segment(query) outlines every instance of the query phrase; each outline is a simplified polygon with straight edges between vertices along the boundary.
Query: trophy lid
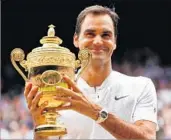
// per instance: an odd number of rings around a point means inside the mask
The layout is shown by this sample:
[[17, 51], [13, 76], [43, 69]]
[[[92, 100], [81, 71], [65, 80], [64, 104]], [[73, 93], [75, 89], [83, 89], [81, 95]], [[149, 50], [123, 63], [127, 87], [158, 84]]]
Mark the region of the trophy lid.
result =
[[62, 43], [62, 39], [58, 38], [60, 37], [55, 36], [55, 32], [54, 28], [55, 26], [51, 24], [51, 25], [47, 26], [49, 27], [47, 34], [47, 36], [44, 36], [40, 41], [40, 43], [44, 46], [35, 48], [27, 55], [27, 67], [28, 69], [33, 67], [51, 65], [64, 66], [71, 67], [75, 69], [75, 54], [71, 52], [70, 51], [70, 50], [59, 45]]

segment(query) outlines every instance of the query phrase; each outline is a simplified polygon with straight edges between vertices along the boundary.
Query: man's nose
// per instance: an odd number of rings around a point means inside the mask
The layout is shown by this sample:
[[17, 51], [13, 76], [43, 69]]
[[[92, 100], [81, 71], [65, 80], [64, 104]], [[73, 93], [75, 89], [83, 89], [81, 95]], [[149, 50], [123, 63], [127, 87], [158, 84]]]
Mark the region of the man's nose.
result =
[[93, 43], [95, 45], [101, 45], [103, 43], [102, 39], [100, 35], [98, 35], [94, 38]]

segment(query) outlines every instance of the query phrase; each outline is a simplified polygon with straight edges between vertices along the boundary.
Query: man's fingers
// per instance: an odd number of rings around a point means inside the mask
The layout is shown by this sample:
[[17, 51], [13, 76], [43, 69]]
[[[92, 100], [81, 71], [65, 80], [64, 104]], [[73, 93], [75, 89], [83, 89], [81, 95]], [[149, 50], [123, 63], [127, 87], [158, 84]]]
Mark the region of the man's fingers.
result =
[[56, 110], [56, 111], [67, 110], [72, 109], [72, 107], [70, 106], [59, 106], [61, 107], [57, 107]]
[[60, 106], [56, 108], [56, 111], [65, 110], [72, 109], [72, 102], [73, 102], [71, 98], [63, 97], [55, 97], [55, 99], [59, 101], [66, 102]]
[[[72, 102], [72, 99], [69, 97], [57, 97], [59, 96], [56, 97], [55, 95], [54, 99], [59, 101], [66, 102]], [[63, 104], [61, 105], [62, 107], [63, 105]], [[66, 104], [64, 104], [64, 105], [65, 105]]]
[[32, 83], [28, 82], [27, 84], [26, 82], [24, 93], [24, 94], [26, 98], [29, 93], [32, 87]]
[[28, 100], [26, 101], [32, 100], [35, 95], [36, 95], [38, 91], [38, 87], [36, 86], [34, 86], [29, 93], [26, 98]]
[[64, 75], [63, 78], [65, 82], [70, 86], [68, 87], [72, 87], [73, 91], [78, 92], [82, 92], [80, 90], [76, 85], [68, 76]]
[[38, 92], [32, 101], [32, 108], [35, 109], [38, 105], [38, 103], [40, 99], [42, 96], [42, 92]]
[[33, 112], [37, 112], [38, 114], [42, 114], [42, 113], [48, 104], [48, 101], [44, 101], [46, 102], [42, 103], [39, 107], [35, 106], [37, 107], [31, 106], [30, 111]]
[[32, 101], [34, 97], [37, 93], [38, 91], [38, 87], [36, 86], [34, 86], [29, 93], [26, 98], [28, 104], [28, 108], [30, 108], [32, 105]]
[[71, 97], [75, 99], [79, 99], [83, 96], [82, 95], [81, 93], [77, 93], [73, 91], [66, 88], [65, 88], [58, 86], [55, 88], [57, 89], [56, 92], [57, 92], [56, 96], [62, 96], [67, 97]]

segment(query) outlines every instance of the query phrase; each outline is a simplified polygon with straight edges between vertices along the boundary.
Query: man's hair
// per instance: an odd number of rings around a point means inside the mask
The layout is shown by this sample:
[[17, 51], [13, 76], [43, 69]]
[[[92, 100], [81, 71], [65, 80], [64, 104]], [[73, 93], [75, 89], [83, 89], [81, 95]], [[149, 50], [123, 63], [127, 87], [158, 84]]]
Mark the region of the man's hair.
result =
[[99, 15], [101, 15], [106, 14], [110, 16], [113, 22], [115, 37], [117, 37], [117, 26], [119, 17], [115, 11], [113, 7], [113, 9], [107, 8], [109, 7], [105, 7], [98, 5], [93, 5], [95, 6], [90, 6], [86, 8], [82, 11], [80, 13], [77, 18], [75, 30], [75, 32], [78, 36], [79, 35], [81, 30], [81, 26], [85, 18], [88, 14]]

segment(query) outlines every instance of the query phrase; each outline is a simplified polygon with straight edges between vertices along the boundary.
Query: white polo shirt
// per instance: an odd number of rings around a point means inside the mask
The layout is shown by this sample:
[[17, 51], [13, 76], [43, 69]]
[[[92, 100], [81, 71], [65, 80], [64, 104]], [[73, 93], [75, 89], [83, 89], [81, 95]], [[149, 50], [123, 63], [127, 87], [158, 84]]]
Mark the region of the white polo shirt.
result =
[[[117, 116], [121, 119], [129, 123], [133, 123], [139, 120], [148, 120], [153, 122], [157, 124], [157, 101], [155, 88], [152, 82], [149, 78], [141, 77], [133, 77], [125, 75], [115, 71], [112, 71], [102, 84], [101, 86], [95, 88], [89, 86], [81, 77], [78, 81], [78, 87], [80, 88], [84, 95], [97, 104], [99, 104], [102, 108], [106, 108], [109, 112]], [[115, 139], [111, 134], [93, 120], [83, 115], [71, 110], [63, 111], [61, 113], [62, 116], [61, 119], [65, 124], [67, 128], [68, 134], [62, 138], [65, 139]]]

